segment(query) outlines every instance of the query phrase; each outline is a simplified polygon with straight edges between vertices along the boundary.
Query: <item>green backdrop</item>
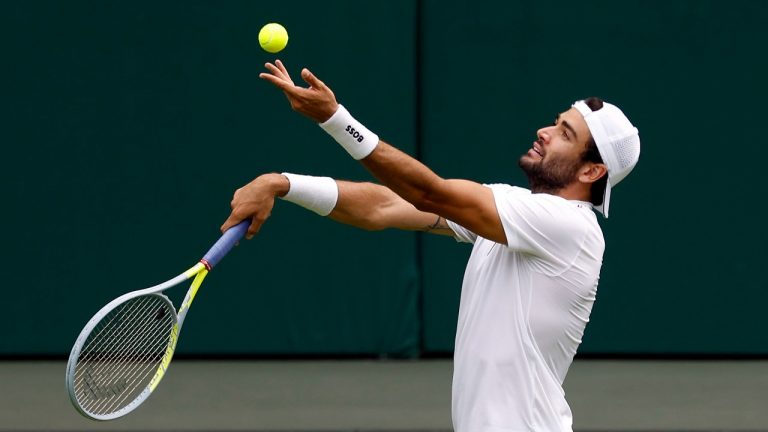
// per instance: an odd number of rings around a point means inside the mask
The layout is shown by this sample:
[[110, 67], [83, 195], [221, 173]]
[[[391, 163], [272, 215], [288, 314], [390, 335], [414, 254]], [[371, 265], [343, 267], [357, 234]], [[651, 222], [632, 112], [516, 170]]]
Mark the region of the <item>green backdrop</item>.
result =
[[[595, 94], [621, 106], [641, 131], [642, 155], [636, 171], [614, 190], [610, 219], [602, 220], [607, 246], [598, 299], [580, 352], [603, 354], [766, 354], [768, 345], [760, 324], [768, 286], [759, 271], [768, 254], [761, 246], [766, 237], [762, 169], [767, 63], [763, 52], [768, 36], [761, 30], [768, 3], [745, 1], [581, 2], [389, 0], [273, 3], [248, 1], [132, 2], [44, 1], [4, 3], [0, 11], [0, 47], [3, 51], [1, 122], [4, 245], [3, 312], [0, 316], [0, 355], [65, 354], [85, 321], [104, 303], [123, 292], [166, 280], [194, 262], [217, 237], [233, 191], [262, 172], [287, 171], [370, 181], [370, 176], [314, 124], [292, 112], [281, 94], [256, 77], [264, 62], [275, 58], [258, 49], [256, 34], [264, 22], [281, 21], [290, 32], [289, 46], [280, 56], [295, 74], [306, 65], [331, 86], [341, 102], [384, 139], [417, 156], [443, 176], [525, 185], [515, 161], [542, 127], [577, 99]], [[242, 244], [210, 275], [190, 313], [178, 350], [190, 354], [414, 356], [452, 351], [463, 266], [471, 248], [446, 239], [393, 231], [365, 232], [342, 226], [291, 205], [279, 203], [257, 239]]]

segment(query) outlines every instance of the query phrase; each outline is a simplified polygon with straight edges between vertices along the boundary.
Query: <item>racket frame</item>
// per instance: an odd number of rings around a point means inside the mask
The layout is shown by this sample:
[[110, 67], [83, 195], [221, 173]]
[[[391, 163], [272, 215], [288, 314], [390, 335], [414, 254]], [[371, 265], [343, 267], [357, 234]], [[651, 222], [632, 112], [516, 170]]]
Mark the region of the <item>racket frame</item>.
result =
[[[79, 413], [86, 417], [96, 420], [111, 420], [127, 414], [139, 406], [155, 389], [167, 370], [174, 353], [183, 322], [197, 291], [208, 272], [205, 264], [201, 262], [179, 275], [163, 283], [147, 288], [127, 293], [113, 300], [99, 310], [87, 323], [79, 335], [73, 347], [68, 360], [66, 375], [66, 387], [71, 401]], [[174, 322], [167, 347], [159, 366], [150, 382], [136, 398], [120, 410], [107, 414], [99, 414], [90, 412], [80, 404], [75, 387], [75, 374], [82, 348], [92, 331], [105, 316], [126, 302], [139, 297], [154, 294], [162, 296], [173, 312]], [[170, 299], [161, 293], [194, 277], [195, 278], [186, 295], [178, 314]]]
[[[250, 224], [250, 220], [244, 220], [230, 228], [215, 242], [199, 262], [183, 273], [161, 284], [140, 290], [129, 292], [113, 300], [99, 310], [88, 322], [80, 333], [70, 353], [65, 377], [67, 390], [71, 401], [77, 411], [88, 418], [96, 420], [111, 420], [125, 415], [131, 412], [147, 399], [165, 375], [174, 354], [179, 335], [188, 310], [199, 288], [208, 272], [221, 261], [246, 233]], [[159, 366], [146, 388], [135, 399], [119, 410], [106, 414], [97, 414], [89, 412], [79, 404], [74, 384], [75, 378], [75, 372], [83, 345], [97, 324], [110, 312], [125, 302], [137, 297], [153, 294], [160, 296], [169, 304], [176, 321], [169, 336], [169, 341]], [[194, 277], [193, 281], [185, 296], [178, 313], [172, 303], [162, 292], [183, 282]]]

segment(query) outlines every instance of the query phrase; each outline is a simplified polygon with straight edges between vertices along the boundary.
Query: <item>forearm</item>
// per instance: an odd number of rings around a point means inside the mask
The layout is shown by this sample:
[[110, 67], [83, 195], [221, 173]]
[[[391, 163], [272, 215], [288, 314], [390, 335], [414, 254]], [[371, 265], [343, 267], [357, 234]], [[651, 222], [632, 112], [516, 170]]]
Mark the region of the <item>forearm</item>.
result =
[[319, 125], [336, 140], [354, 159], [361, 161], [368, 170], [384, 184], [400, 196], [420, 209], [431, 211], [435, 210], [430, 204], [439, 199], [440, 186], [445, 182], [422, 163], [397, 149], [380, 140], [378, 136], [353, 117], [345, 107], [338, 105], [335, 112], [324, 122]]
[[436, 215], [420, 211], [388, 188], [383, 186], [371, 183], [357, 183], [342, 181], [337, 181], [339, 194], [336, 206], [329, 215], [333, 220], [363, 229], [370, 230], [381, 230], [389, 228], [394, 228], [406, 230], [429, 230], [430, 225], [436, 222]]
[[383, 141], [379, 141], [379, 143], [372, 153], [361, 161], [366, 168], [383, 184], [420, 210], [434, 212], [438, 210], [435, 204], [441, 200], [440, 195], [441, 188], [445, 181], [421, 162]]

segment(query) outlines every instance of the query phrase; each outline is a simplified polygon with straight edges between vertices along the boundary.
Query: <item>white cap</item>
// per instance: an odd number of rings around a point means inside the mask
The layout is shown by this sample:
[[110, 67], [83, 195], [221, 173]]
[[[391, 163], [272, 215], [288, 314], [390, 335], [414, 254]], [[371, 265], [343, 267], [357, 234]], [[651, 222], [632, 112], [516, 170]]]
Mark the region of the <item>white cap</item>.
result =
[[583, 100], [575, 102], [573, 106], [581, 113], [585, 120], [602, 158], [607, 167], [608, 177], [602, 204], [594, 207], [607, 218], [612, 186], [615, 186], [629, 174], [638, 161], [640, 152], [640, 141], [638, 131], [619, 108], [603, 101], [603, 107], [594, 112]]

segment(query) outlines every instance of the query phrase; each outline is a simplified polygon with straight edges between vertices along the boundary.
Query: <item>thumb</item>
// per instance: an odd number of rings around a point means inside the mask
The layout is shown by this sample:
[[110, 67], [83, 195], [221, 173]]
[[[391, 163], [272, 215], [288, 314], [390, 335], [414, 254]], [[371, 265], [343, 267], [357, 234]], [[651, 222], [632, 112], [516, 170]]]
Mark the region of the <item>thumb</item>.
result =
[[320, 80], [311, 72], [306, 68], [304, 68], [301, 73], [302, 78], [309, 84], [314, 88], [321, 89], [325, 88], [325, 84]]

